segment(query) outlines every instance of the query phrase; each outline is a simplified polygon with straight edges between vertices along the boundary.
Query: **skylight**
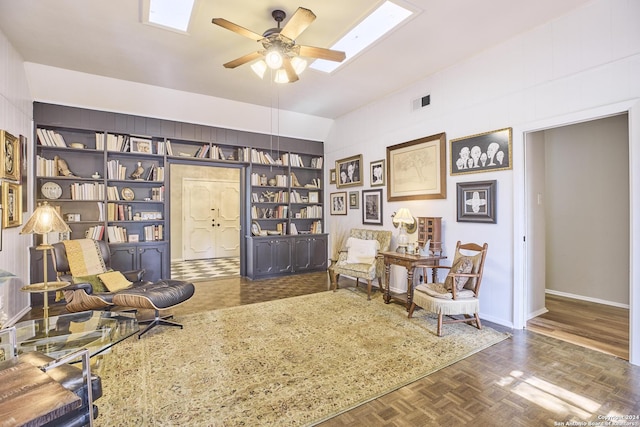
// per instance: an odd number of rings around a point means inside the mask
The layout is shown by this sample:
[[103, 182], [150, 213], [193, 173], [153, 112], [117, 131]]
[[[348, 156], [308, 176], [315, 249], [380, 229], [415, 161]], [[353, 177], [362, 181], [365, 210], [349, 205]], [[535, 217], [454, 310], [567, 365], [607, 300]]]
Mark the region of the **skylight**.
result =
[[346, 52], [346, 60], [342, 62], [337, 62], [318, 59], [309, 67], [317, 70], [327, 72], [331, 72], [354, 57], [360, 52], [372, 44], [381, 37], [393, 29], [406, 19], [413, 14], [413, 12], [390, 1], [385, 1], [381, 6], [363, 20], [329, 49]]
[[183, 32], [186, 32], [189, 24], [192, 13], [195, 0], [143, 0], [143, 15], [147, 23]]

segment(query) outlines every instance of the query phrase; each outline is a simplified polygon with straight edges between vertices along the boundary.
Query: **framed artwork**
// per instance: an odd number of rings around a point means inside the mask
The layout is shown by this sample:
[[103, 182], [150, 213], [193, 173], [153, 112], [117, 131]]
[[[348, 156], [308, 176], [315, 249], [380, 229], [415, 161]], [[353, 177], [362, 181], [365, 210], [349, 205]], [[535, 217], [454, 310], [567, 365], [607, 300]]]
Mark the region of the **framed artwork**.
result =
[[370, 182], [372, 187], [385, 185], [385, 160], [383, 159], [370, 163]]
[[308, 202], [311, 203], [319, 203], [319, 193], [310, 191], [308, 194]]
[[131, 148], [131, 152], [144, 153], [148, 154], [152, 154], [152, 146], [151, 141], [145, 139], [141, 139], [132, 137], [130, 138]]
[[362, 172], [362, 155], [358, 155], [336, 161], [336, 168], [337, 178], [336, 184], [337, 188], [340, 188], [354, 186], [359, 186], [363, 185]]
[[431, 199], [446, 199], [446, 136], [444, 132], [434, 135], [387, 147], [387, 201], [393, 201]]
[[383, 221], [382, 214], [383, 216], [382, 189], [378, 189], [374, 190], [362, 190], [362, 224], [379, 225], [383, 225]]
[[347, 215], [347, 193], [345, 192], [330, 193], [330, 215]]
[[353, 192], [349, 192], [349, 208], [352, 209], [359, 209], [359, 192], [357, 191], [351, 191]]
[[0, 178], [4, 178], [16, 181], [19, 181], [21, 176], [21, 153], [18, 139], [9, 133], [3, 130], [0, 130]]
[[505, 170], [512, 169], [512, 128], [506, 128], [451, 140], [450, 145], [451, 160], [450, 169], [450, 175], [456, 175], [483, 172], [498, 170]]
[[331, 184], [336, 184], [336, 169], [330, 169], [330, 173], [329, 182]]
[[482, 181], [475, 182], [457, 183], [457, 222], [463, 222], [490, 223], [496, 223], [496, 180]]
[[7, 228], [20, 226], [22, 223], [22, 206], [21, 186], [17, 184], [5, 182], [2, 185], [2, 205], [3, 209], [2, 224], [3, 228]]
[[[20, 177], [19, 184], [26, 184], [27, 182], [27, 145], [28, 140], [24, 135], [20, 135], [19, 138], [20, 151], [21, 155], [20, 168]], [[22, 191], [22, 206], [23, 210], [27, 210], [28, 202], [27, 198], [28, 196], [28, 191]]]

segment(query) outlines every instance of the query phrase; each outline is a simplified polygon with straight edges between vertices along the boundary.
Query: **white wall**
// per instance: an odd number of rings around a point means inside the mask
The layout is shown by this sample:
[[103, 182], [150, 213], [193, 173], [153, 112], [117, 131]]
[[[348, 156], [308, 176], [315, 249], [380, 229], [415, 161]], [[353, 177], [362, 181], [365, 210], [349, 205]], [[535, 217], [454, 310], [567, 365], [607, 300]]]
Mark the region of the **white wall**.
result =
[[[399, 92], [338, 119], [325, 143], [325, 161], [330, 166], [335, 160], [362, 153], [365, 164], [385, 157], [387, 146], [442, 132], [450, 139], [506, 127], [514, 127], [513, 147], [515, 168], [523, 166], [523, 129], [530, 127], [531, 123], [616, 103], [640, 97], [640, 26], [636, 25], [640, 12], [640, 2], [621, 0], [600, 0], [591, 3], [569, 14], [523, 34], [464, 62], [418, 82]], [[514, 177], [518, 170], [451, 177], [447, 178], [447, 198], [443, 200], [416, 201], [384, 204], [384, 229], [393, 230], [389, 214], [405, 205], [416, 216], [443, 216], [445, 249], [449, 254], [458, 239], [490, 243], [481, 299], [481, 317], [506, 325], [518, 324], [516, 312], [523, 310], [514, 304], [514, 299], [520, 299], [522, 282], [515, 282], [516, 270], [524, 268], [515, 257], [523, 238], [515, 233], [514, 210], [524, 188]], [[456, 182], [497, 179], [497, 224], [456, 223]], [[411, 100], [426, 94], [431, 93], [431, 105], [417, 112], [411, 111]], [[347, 218], [340, 217], [341, 226], [361, 226], [360, 211], [350, 210]], [[328, 227], [335, 226], [337, 218], [329, 218]]]
[[[0, 30], [0, 128], [17, 137], [21, 135], [28, 136], [28, 143], [34, 143], [31, 139], [32, 119], [32, 103], [23, 66], [23, 61]], [[15, 322], [28, 305], [29, 301], [29, 295], [18, 290], [25, 285], [28, 277], [28, 252], [27, 248], [31, 241], [30, 235], [19, 235], [20, 226], [2, 230], [2, 249], [0, 253], [0, 269], [12, 273], [17, 277], [7, 280], [0, 280], [0, 324]], [[23, 206], [23, 221], [26, 221], [31, 210], [28, 206]], [[23, 183], [23, 191], [27, 191], [28, 184]], [[33, 199], [28, 194], [27, 201]], [[27, 156], [32, 156], [30, 149]]]

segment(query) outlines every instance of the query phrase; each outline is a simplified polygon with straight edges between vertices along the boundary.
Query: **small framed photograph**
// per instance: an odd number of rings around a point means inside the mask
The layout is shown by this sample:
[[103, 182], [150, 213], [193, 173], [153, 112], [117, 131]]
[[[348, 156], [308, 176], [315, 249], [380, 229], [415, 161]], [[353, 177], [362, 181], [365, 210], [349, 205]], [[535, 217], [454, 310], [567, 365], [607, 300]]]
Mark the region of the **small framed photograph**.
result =
[[317, 192], [309, 192], [308, 195], [308, 202], [311, 203], [319, 203], [319, 193]]
[[490, 223], [496, 223], [496, 180], [482, 181], [475, 182], [457, 183], [457, 222], [463, 222]]
[[370, 163], [370, 182], [372, 187], [379, 186], [385, 186], [385, 160], [383, 159]]
[[345, 192], [330, 193], [330, 215], [347, 215], [347, 203], [346, 205], [347, 197], [347, 193]]
[[336, 169], [330, 169], [329, 175], [330, 175], [329, 179], [329, 183], [332, 184], [336, 184]]
[[21, 177], [21, 152], [18, 138], [3, 130], [0, 130], [0, 178], [4, 178], [10, 180], [19, 181]]
[[139, 240], [139, 235], [135, 234], [131, 234], [129, 235], [128, 236], [128, 242], [138, 242]]
[[511, 151], [512, 143], [512, 128], [506, 128], [470, 136], [450, 140], [450, 150], [451, 154], [450, 175], [456, 175], [501, 170], [505, 170], [512, 169]]
[[357, 191], [351, 191], [353, 192], [349, 192], [349, 208], [352, 209], [359, 209], [359, 192]]
[[382, 189], [378, 189], [374, 190], [362, 190], [362, 224], [379, 225], [383, 225], [383, 216]]
[[21, 192], [22, 190], [21, 185], [5, 182], [2, 185], [2, 205], [3, 209], [2, 226], [4, 228], [16, 227], [22, 225], [22, 199]]
[[260, 225], [255, 221], [253, 221], [251, 225], [251, 232], [253, 236], [258, 236], [262, 235], [261, 230], [262, 232]]
[[131, 148], [131, 152], [143, 153], [146, 154], [152, 154], [152, 142], [151, 140], [133, 137], [131, 137], [130, 140]]
[[336, 171], [338, 175], [336, 184], [337, 188], [340, 188], [354, 186], [363, 186], [362, 171], [362, 155], [358, 155], [336, 161]]

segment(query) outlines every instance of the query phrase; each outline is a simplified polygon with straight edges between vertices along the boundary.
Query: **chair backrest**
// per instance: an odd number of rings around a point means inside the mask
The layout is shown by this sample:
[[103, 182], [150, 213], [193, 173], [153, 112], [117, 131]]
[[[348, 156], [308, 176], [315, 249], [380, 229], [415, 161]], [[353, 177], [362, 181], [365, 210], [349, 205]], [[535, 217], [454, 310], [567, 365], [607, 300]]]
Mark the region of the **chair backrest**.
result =
[[364, 229], [354, 228], [350, 230], [350, 237], [354, 237], [359, 239], [370, 240], [377, 240], [379, 243], [379, 251], [388, 251], [390, 246], [392, 233], [391, 231]]
[[475, 243], [466, 243], [462, 244], [461, 241], [457, 241], [453, 263], [454, 265], [459, 257], [465, 256], [470, 257], [473, 261], [473, 267], [471, 273], [479, 275], [475, 277], [470, 278], [464, 286], [464, 288], [469, 289], [475, 292], [476, 296], [479, 294], [480, 287], [483, 274], [485, 260], [489, 244], [485, 243], [481, 246]]
[[[58, 277], [70, 273], [70, 269], [69, 262], [64, 244], [61, 241], [52, 245], [53, 247], [52, 254], [54, 267]], [[100, 250], [100, 254], [102, 257], [107, 268], [110, 268], [110, 251], [106, 242], [102, 240], [96, 240], [97, 243]]]

